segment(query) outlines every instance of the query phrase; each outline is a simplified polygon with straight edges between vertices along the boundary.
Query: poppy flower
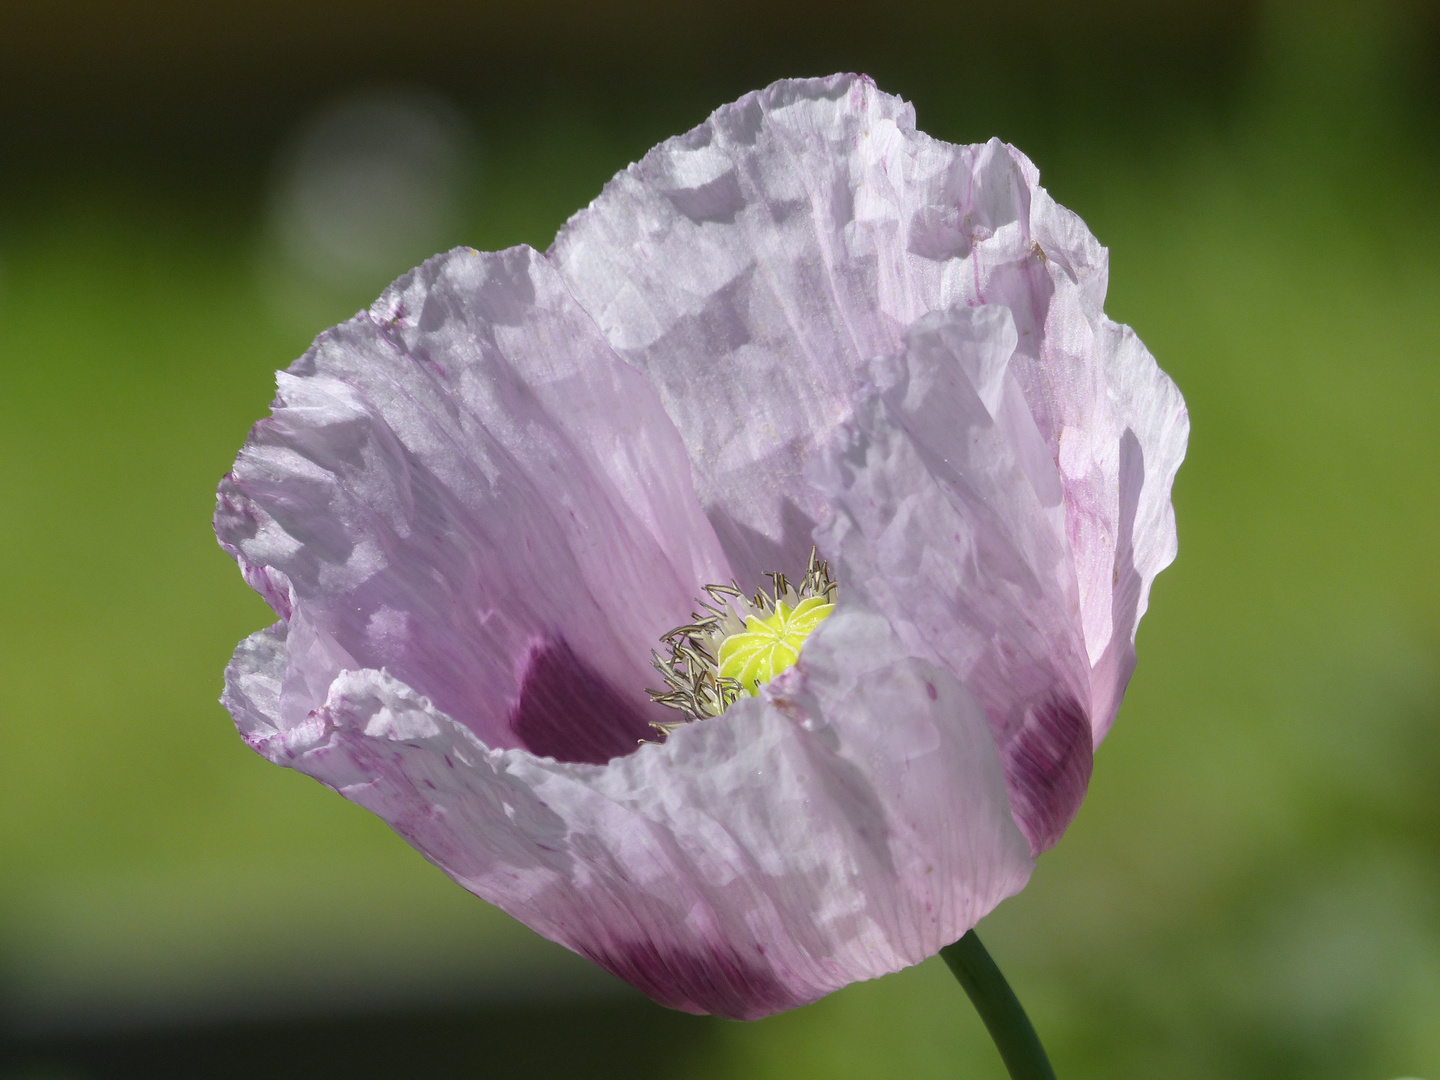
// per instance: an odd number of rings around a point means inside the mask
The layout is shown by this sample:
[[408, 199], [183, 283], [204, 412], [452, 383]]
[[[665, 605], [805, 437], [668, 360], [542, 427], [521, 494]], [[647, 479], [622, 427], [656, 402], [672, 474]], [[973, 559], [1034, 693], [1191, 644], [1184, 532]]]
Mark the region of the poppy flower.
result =
[[729, 105], [625, 170], [563, 228], [549, 252], [452, 250], [399, 279], [372, 307], [322, 335], [279, 379], [272, 416], [257, 423], [217, 496], [216, 534], [280, 620], [239, 644], [222, 698], [249, 746], [375, 812], [461, 885], [676, 1009], [754, 1019], [930, 957], [1019, 888], [1074, 815], [1135, 661], [1133, 638], [1154, 577], [1176, 553], [1170, 487], [1188, 436], [1184, 400], [1135, 335], [1103, 315], [1107, 255], [1079, 219], [1050, 199], [1026, 157], [1001, 142], [956, 147], [915, 130], [912, 107], [857, 76], [781, 82]]

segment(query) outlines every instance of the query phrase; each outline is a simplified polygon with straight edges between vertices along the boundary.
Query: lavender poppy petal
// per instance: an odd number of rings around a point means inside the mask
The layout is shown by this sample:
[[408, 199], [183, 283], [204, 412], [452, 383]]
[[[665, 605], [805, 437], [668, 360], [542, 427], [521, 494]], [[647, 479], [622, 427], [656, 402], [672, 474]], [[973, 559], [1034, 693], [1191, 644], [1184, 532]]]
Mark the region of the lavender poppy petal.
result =
[[1008, 365], [1017, 337], [1008, 309], [996, 306], [937, 313], [920, 320], [907, 335], [905, 351], [874, 367], [878, 391], [860, 403], [843, 439], [811, 472], [835, 509], [835, 517], [816, 534], [844, 579], [860, 581], [895, 626], [908, 651], [949, 668], [977, 696], [989, 718], [1003, 758], [1014, 813], [1036, 852], [1053, 845], [1082, 801], [1090, 773], [1089, 666], [1079, 620], [1074, 570], [1060, 509], [1046, 502], [1057, 481], [1054, 464], [1026, 452], [1040, 437], [1027, 409], [1014, 407]]
[[[289, 623], [280, 723], [302, 723], [345, 668], [381, 668], [424, 688], [431, 699], [494, 746], [521, 746], [586, 760], [630, 750], [662, 711], [645, 697], [650, 646], [686, 612], [703, 583], [728, 578], [728, 566], [695, 500], [683, 445], [647, 381], [613, 354], [542, 257], [525, 248], [490, 256], [463, 250], [438, 257], [394, 285], [374, 307], [326, 334], [285, 374], [271, 419], [258, 423], [220, 492], [216, 532]], [[587, 693], [604, 704], [587, 719], [563, 714]]]
[[748, 575], [804, 561], [811, 527], [826, 515], [822, 501], [802, 483], [804, 469], [862, 386], [866, 361], [897, 349], [903, 329], [926, 312], [975, 296], [985, 267], [1023, 261], [1028, 257], [1028, 188], [1003, 144], [956, 147], [915, 132], [912, 107], [856, 75], [780, 82], [718, 110], [703, 126], [659, 146], [612, 181], [591, 207], [575, 216], [557, 238], [550, 255], [619, 353], [653, 379], [695, 458], [697, 489], [737, 570]]
[[804, 470], [849, 411], [870, 359], [899, 349], [904, 329], [926, 314], [962, 304], [1008, 307], [1018, 332], [1008, 397], [1033, 415], [1039, 436], [1024, 450], [1031, 481], [1050, 484], [1040, 495], [1063, 513], [1080, 599], [1080, 617], [1092, 672], [1085, 707], [1096, 743], [1108, 728], [1134, 663], [1133, 636], [1153, 578], [1175, 555], [1170, 486], [1184, 451], [1188, 424], [1180, 394], [1130, 331], [1105, 318], [1106, 254], [1077, 217], [1053, 203], [1028, 158], [1000, 142], [956, 147], [916, 131], [911, 107], [856, 75], [780, 82], [719, 109], [704, 125], [659, 146], [619, 176], [560, 233], [550, 255], [618, 352], [652, 378], [695, 459], [697, 491], [741, 578], [802, 561], [814, 526], [826, 518], [824, 499], [801, 482]]
[[680, 429], [696, 466], [696, 488], [743, 583], [758, 580], [765, 570], [803, 565], [813, 527], [825, 508], [800, 480], [818, 436], [846, 415], [865, 360], [894, 349], [901, 323], [875, 303], [893, 251], [903, 244], [902, 224], [882, 199], [856, 201], [856, 190], [882, 171], [903, 131], [914, 125], [908, 107], [850, 76], [825, 80], [780, 83], [717, 111], [703, 126], [657, 147], [608, 184], [602, 196], [563, 229], [550, 253], [578, 299], [590, 311], [618, 352], [650, 377]]
[[[906, 655], [883, 618], [844, 605], [812, 638], [799, 662], [760, 698], [747, 698], [719, 723], [696, 724], [604, 767], [563, 763], [515, 750], [493, 750], [398, 680], [374, 670], [344, 672], [310, 724], [276, 733], [268, 751], [377, 813], [452, 877], [542, 933], [605, 966], [667, 1006], [750, 1019], [814, 1000], [840, 986], [918, 962], [961, 934], [1027, 880], [1032, 866], [1024, 839], [1010, 818], [1001, 769], [982, 711], [953, 675]], [[238, 653], [230, 692], [238, 699], [259, 678]], [[242, 645], [244, 658], [265, 650]]]
[[225, 673], [225, 688], [220, 701], [230, 713], [246, 743], [267, 757], [266, 746], [269, 738], [280, 731], [280, 697], [288, 663], [286, 649], [287, 627], [283, 620], [241, 641]]
[[1065, 494], [1066, 530], [1074, 552], [1088, 654], [1093, 665], [1091, 717], [1097, 746], [1110, 727], [1135, 663], [1134, 638], [1154, 577], [1174, 559], [1177, 548], [1171, 489], [1188, 442], [1189, 415], [1179, 391], [1131, 329], [1106, 318], [1102, 308], [1108, 277], [1108, 255], [1077, 215], [1055, 203], [1039, 184], [1038, 171], [1022, 153], [1009, 148], [1032, 191], [1030, 230], [1045, 259], [1052, 297], [1035, 332], [1038, 349], [1018, 353], [1013, 365], [1042, 436], [1058, 465]]

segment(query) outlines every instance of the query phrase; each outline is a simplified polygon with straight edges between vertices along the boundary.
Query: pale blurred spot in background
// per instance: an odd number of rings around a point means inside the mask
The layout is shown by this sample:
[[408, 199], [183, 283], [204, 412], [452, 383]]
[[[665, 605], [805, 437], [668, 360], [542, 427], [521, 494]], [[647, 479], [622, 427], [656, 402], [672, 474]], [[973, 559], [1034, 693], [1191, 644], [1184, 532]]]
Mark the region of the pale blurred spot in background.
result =
[[437, 92], [399, 86], [363, 90], [330, 100], [304, 119], [279, 151], [271, 177], [266, 242], [260, 265], [266, 293], [282, 318], [312, 325], [333, 310], [332, 322], [353, 312], [353, 306], [373, 299], [397, 275], [397, 268], [414, 266], [431, 255], [454, 246], [473, 207], [479, 154], [473, 131], [461, 113]]

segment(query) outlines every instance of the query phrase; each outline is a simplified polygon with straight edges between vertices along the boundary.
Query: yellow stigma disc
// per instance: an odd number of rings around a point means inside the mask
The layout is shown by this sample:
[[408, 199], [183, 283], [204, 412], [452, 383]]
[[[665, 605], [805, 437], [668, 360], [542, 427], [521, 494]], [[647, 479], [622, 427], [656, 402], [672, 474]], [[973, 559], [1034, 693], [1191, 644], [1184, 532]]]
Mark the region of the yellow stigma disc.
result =
[[719, 676], [737, 680], [751, 695], [758, 695], [759, 687], [796, 663], [804, 642], [817, 625], [832, 613], [834, 606], [822, 597], [808, 597], [793, 608], [782, 602], [777, 604], [775, 614], [766, 618], [747, 616], [745, 629], [729, 636], [719, 646]]

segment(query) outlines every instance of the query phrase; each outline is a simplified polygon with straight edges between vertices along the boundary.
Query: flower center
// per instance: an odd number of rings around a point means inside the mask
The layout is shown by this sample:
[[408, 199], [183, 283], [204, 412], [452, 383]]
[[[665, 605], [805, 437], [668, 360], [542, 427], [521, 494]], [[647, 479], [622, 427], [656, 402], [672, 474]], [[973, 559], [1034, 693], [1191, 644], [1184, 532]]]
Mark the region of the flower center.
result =
[[734, 679], [753, 695], [758, 695], [759, 687], [796, 663], [803, 643], [816, 626], [834, 610], [834, 604], [821, 597], [805, 598], [794, 608], [782, 601], [777, 603], [775, 614], [767, 618], [747, 617], [744, 631], [730, 635], [721, 642], [718, 658], [719, 677]]
[[796, 663], [806, 638], [835, 608], [837, 589], [827, 566], [812, 549], [805, 576], [797, 583], [790, 582], [783, 573], [769, 573], [773, 588], [746, 598], [737, 584], [705, 586], [706, 600], [701, 600], [691, 622], [667, 632], [662, 638], [669, 655], [652, 650], [652, 661], [664, 679], [667, 689], [647, 691], [653, 700], [682, 714], [674, 720], [652, 724], [663, 737], [684, 724], [718, 716], [743, 694], [759, 695], [759, 687]]

